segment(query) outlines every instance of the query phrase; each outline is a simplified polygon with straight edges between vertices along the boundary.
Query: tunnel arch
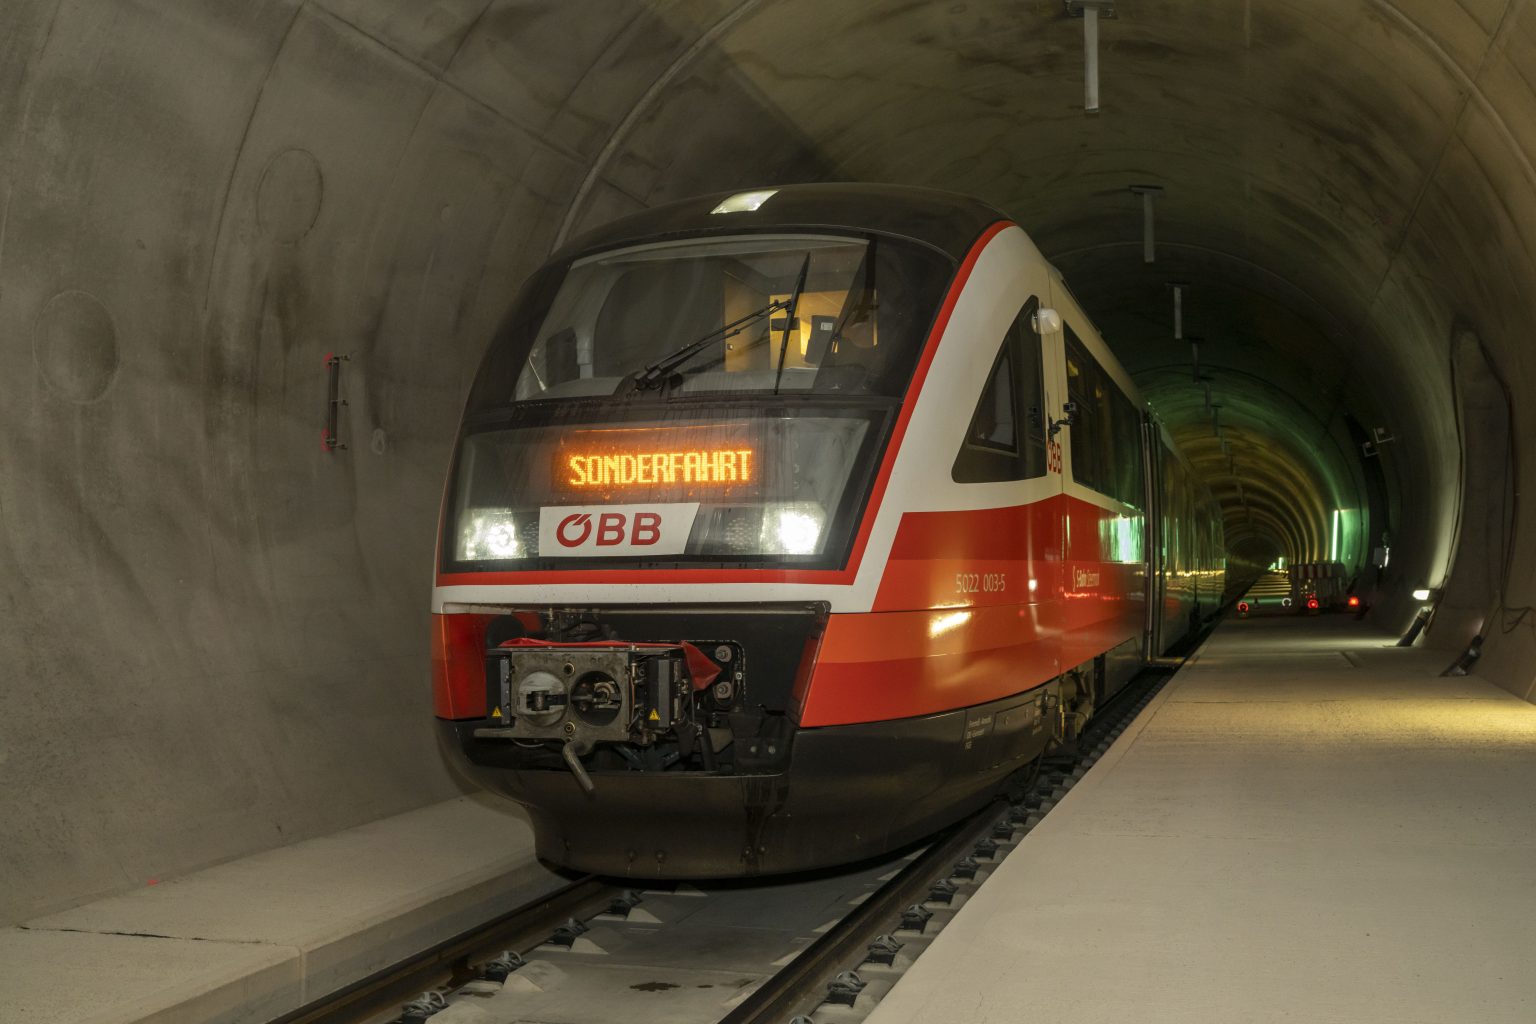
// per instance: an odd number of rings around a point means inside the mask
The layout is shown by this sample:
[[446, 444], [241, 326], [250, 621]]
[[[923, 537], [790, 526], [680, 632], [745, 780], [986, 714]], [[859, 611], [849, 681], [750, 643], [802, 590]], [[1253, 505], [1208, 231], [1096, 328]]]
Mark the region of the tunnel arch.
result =
[[[1411, 591], [1457, 576], [1457, 509], [1498, 524], [1502, 564], [1427, 633], [1448, 649], [1486, 632], [1481, 672], [1528, 699], [1536, 682], [1536, 526], [1487, 467], [1508, 465], [1511, 494], [1531, 479], [1536, 305], [1536, 92], [1521, 71], [1536, 62], [1536, 5], [1515, 0], [1143, 0], [1128, 0], [1102, 29], [1103, 111], [1082, 112], [1082, 28], [1059, 4], [662, 0], [620, 6], [598, 0], [274, 0], [270, 3], [16, 0], [0, 9], [0, 442], [0, 595], [12, 613], [0, 632], [23, 687], [1, 695], [0, 748], [12, 750], [0, 813], [39, 838], [16, 857], [35, 884], [0, 907], [10, 919], [277, 842], [316, 834], [459, 791], [439, 765], [424, 721], [422, 591], [446, 457], [468, 378], [513, 290], [562, 237], [643, 207], [698, 192], [804, 180], [884, 180], [972, 192], [1008, 211], [1050, 257], [1223, 503], [1234, 561], [1320, 549], [1329, 506], [1373, 508], [1362, 551], [1386, 542], [1391, 564], [1363, 570], [1379, 622], [1400, 628], [1418, 609]], [[1469, 330], [1507, 395], [1508, 450], [1470, 451], [1451, 376], [1453, 344]], [[1207, 441], [1203, 394], [1159, 375], [1190, 355], [1172, 339], [1167, 284], [1190, 284], [1189, 332], [1201, 336], [1239, 469], [1240, 491]], [[140, 791], [179, 778], [176, 806], [129, 822], [91, 777]], [[342, 355], [341, 449], [320, 446], [328, 355]], [[1142, 263], [1137, 184], [1156, 184], [1157, 262]], [[160, 840], [167, 832], [191, 836], [172, 857]], [[74, 707], [115, 706], [114, 716], [80, 716]], [[165, 755], [148, 764], [128, 742]]]

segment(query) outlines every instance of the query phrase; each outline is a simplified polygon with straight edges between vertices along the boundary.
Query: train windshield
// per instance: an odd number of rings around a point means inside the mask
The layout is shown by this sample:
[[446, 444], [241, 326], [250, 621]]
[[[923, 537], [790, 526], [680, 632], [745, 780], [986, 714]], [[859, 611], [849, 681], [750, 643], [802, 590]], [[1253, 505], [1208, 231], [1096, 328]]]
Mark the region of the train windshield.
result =
[[682, 395], [716, 392], [785, 392], [897, 393], [906, 385], [927, 318], [912, 306], [920, 291], [908, 277], [929, 269], [930, 257], [898, 242], [827, 236], [748, 236], [651, 244], [575, 261], [554, 293], [520, 364], [494, 382], [507, 390], [476, 395], [482, 402], [529, 401], [609, 395], [638, 388]]
[[452, 568], [574, 568], [579, 562], [830, 567], [843, 563], [882, 448], [954, 264], [931, 249], [893, 238], [808, 235], [746, 235], [665, 242], [604, 253], [547, 270], [534, 280], [477, 376], [457, 460], [442, 560]]

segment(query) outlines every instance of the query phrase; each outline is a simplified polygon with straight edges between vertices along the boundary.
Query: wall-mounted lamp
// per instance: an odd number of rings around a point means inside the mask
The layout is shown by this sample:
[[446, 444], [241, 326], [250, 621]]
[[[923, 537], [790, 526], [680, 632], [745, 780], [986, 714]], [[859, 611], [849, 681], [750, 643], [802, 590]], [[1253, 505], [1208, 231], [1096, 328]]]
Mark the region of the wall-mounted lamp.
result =
[[1432, 588], [1419, 588], [1412, 591], [1413, 599], [1421, 603], [1421, 607], [1407, 630], [1397, 643], [1398, 647], [1412, 647], [1426, 627], [1433, 615], [1440, 596], [1440, 590]]

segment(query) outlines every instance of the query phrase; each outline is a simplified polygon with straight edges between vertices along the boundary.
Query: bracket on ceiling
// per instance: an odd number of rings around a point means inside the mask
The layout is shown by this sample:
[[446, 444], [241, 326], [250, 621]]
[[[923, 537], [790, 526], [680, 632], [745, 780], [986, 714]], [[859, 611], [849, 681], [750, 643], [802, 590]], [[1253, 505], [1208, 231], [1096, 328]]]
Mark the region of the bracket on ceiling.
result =
[[1387, 427], [1372, 427], [1371, 438], [1362, 444], [1363, 457], [1367, 458], [1379, 456], [1382, 446], [1395, 441], [1395, 436], [1391, 434]]
[[1190, 288], [1189, 282], [1179, 281], [1168, 281], [1165, 286], [1172, 290], [1173, 300], [1173, 336], [1176, 341], [1184, 339], [1183, 328], [1183, 302], [1185, 294]]
[[1204, 342], [1204, 338], [1191, 335], [1186, 338], [1190, 345], [1192, 364], [1193, 382], [1197, 385], [1205, 384], [1207, 394], [1207, 409], [1210, 405], [1209, 398], [1209, 382], [1211, 378], [1202, 373], [1201, 364], [1201, 349]]
[[1067, 14], [1073, 18], [1084, 17], [1086, 8], [1095, 8], [1099, 16], [1111, 20], [1118, 18], [1113, 0], [1064, 0], [1064, 6]]
[[1082, 18], [1084, 25], [1085, 79], [1085, 113], [1095, 113], [1099, 112], [1098, 33], [1098, 22], [1100, 17], [1111, 19], [1116, 17], [1113, 0], [1064, 0], [1067, 16]]
[[1146, 264], [1153, 264], [1156, 258], [1154, 221], [1154, 201], [1165, 190], [1160, 185], [1129, 185], [1129, 191], [1141, 197], [1143, 212], [1143, 259]]

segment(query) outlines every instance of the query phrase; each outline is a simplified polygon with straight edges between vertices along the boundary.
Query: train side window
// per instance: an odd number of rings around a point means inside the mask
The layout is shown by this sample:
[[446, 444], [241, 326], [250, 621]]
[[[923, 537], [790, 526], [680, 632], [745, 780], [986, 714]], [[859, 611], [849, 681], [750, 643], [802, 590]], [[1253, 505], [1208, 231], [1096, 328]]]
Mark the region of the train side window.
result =
[[1012, 361], [1010, 357], [1009, 346], [1005, 343], [997, 356], [990, 379], [984, 391], [972, 420], [966, 444], [1011, 455], [1018, 454], [1018, 441], [1014, 403]]
[[1039, 300], [1030, 298], [1006, 333], [954, 464], [951, 475], [956, 482], [992, 482], [1024, 479], [1044, 475], [1046, 462], [1041, 390], [1042, 362], [1040, 341], [1030, 325]]
[[1126, 504], [1139, 508], [1143, 505], [1144, 476], [1141, 437], [1141, 414], [1126, 395], [1115, 388], [1113, 395], [1115, 415], [1115, 449], [1119, 457], [1114, 460], [1116, 471], [1116, 488], [1112, 495]]
[[1017, 355], [1017, 392], [1019, 396], [1021, 451], [1024, 479], [1044, 476], [1047, 470], [1047, 444], [1043, 386], [1043, 348], [1040, 336], [1033, 328], [1033, 318], [1039, 307], [1038, 299], [1032, 297], [1017, 316], [1010, 330], [1010, 337]]
[[1101, 409], [1100, 402], [1103, 391], [1100, 371], [1096, 362], [1086, 351], [1079, 338], [1070, 326], [1066, 326], [1066, 365], [1068, 380], [1068, 396], [1077, 408], [1071, 428], [1071, 467], [1073, 479], [1084, 486], [1103, 492], [1105, 488], [1101, 466], [1100, 446], [1103, 435], [1108, 433], [1106, 419], [1107, 409]]
[[1086, 349], [1071, 327], [1065, 327], [1069, 399], [1076, 403], [1077, 413], [1071, 431], [1071, 462], [1073, 479], [1085, 486], [1135, 507], [1142, 506], [1142, 473], [1139, 412], [1092, 355]]

